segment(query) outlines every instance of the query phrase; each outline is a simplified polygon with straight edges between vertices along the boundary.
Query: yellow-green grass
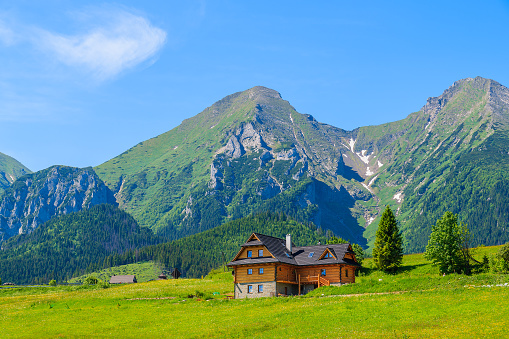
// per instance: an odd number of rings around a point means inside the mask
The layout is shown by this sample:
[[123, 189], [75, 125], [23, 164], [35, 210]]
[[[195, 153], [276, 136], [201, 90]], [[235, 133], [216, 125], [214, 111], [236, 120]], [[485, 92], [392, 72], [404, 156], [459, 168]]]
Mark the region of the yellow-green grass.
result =
[[[356, 279], [356, 283], [337, 287], [325, 287], [307, 294], [311, 297], [325, 295], [339, 295], [365, 293], [396, 292], [401, 291], [417, 291], [458, 288], [470, 285], [495, 285], [509, 282], [509, 276], [505, 274], [482, 273], [470, 275], [454, 274], [443, 276], [439, 274], [438, 267], [434, 266], [424, 258], [423, 254], [403, 255], [403, 264], [400, 270], [396, 274], [386, 273], [374, 269], [374, 264], [372, 258], [365, 259], [363, 263], [364, 267]], [[500, 246], [482, 246], [472, 250], [473, 256], [476, 260], [481, 261], [484, 255], [490, 256], [494, 254], [499, 250]]]
[[[317, 296], [231, 300], [225, 299], [225, 295], [233, 292], [232, 273], [218, 270], [203, 279], [165, 280], [119, 286], [103, 289], [96, 287], [52, 287], [33, 289], [25, 288], [0, 290], [0, 325], [2, 337], [161, 337], [165, 336], [189, 338], [225, 337], [284, 338], [424, 338], [505, 337], [509, 322], [509, 287], [466, 287], [436, 279], [436, 289], [414, 290], [401, 293], [390, 293], [393, 287], [389, 284], [379, 291], [386, 294], [365, 294], [342, 296], [320, 296], [324, 288], [316, 290]], [[428, 263], [424, 262], [421, 254], [404, 257], [405, 268], [411, 267], [403, 273], [390, 276], [396, 281], [406, 275], [425, 281], [433, 275], [441, 278]], [[485, 274], [477, 286], [485, 285], [490, 279], [509, 280], [506, 275]], [[373, 270], [364, 277], [359, 277], [359, 283], [341, 287], [363, 286], [362, 279], [382, 274]], [[197, 299], [191, 295], [206, 296]]]
[[112, 275], [135, 275], [138, 282], [144, 282], [152, 280], [156, 280], [162, 271], [162, 266], [152, 261], [147, 262], [143, 262], [131, 264], [117, 266], [101, 270], [102, 271], [95, 272], [70, 279], [68, 282], [71, 283], [76, 283], [83, 282], [89, 276], [94, 276], [103, 281], [109, 281]]

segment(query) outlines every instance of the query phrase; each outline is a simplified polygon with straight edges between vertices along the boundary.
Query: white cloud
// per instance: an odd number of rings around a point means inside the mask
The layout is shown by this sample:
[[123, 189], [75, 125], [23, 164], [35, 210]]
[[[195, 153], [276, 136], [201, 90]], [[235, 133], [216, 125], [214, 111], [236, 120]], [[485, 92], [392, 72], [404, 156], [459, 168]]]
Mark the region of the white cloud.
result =
[[86, 32], [73, 35], [58, 34], [44, 30], [39, 30], [39, 38], [37, 43], [45, 50], [54, 56], [59, 61], [67, 65], [80, 68], [86, 72], [91, 72], [93, 76], [100, 80], [104, 80], [115, 76], [125, 70], [133, 67], [153, 57], [162, 47], [166, 41], [166, 32], [154, 26], [144, 17], [132, 14], [122, 10], [110, 10], [101, 12], [99, 16], [88, 14], [82, 16], [87, 18], [88, 24], [92, 23], [92, 27]]

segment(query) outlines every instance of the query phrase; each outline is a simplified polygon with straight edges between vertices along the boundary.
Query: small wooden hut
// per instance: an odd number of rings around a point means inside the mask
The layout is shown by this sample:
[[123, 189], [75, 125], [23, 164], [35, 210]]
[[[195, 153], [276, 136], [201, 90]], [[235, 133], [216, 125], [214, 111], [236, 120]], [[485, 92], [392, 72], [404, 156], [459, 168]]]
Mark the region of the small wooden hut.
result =
[[112, 284], [120, 284], [133, 283], [137, 283], [136, 276], [134, 275], [115, 275], [113, 276], [112, 276], [109, 283]]

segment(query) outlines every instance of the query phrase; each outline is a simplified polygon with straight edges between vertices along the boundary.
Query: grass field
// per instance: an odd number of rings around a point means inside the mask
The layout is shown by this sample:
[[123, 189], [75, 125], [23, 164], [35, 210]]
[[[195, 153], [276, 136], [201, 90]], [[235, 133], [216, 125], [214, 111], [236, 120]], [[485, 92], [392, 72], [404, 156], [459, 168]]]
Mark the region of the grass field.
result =
[[[196, 338], [216, 337], [291, 338], [473, 338], [482, 337], [499, 338], [506, 337], [509, 323], [509, 287], [481, 287], [494, 283], [502, 284], [509, 283], [509, 275], [484, 274], [467, 277], [458, 275], [442, 277], [419, 254], [404, 257], [404, 268], [401, 274], [390, 275], [368, 270], [365, 276], [358, 277], [358, 283], [337, 288], [321, 288], [306, 296], [299, 297], [234, 300], [223, 299], [234, 290], [231, 274], [217, 271], [202, 279], [161, 280], [101, 289], [94, 286], [66, 286], [31, 288], [0, 289], [0, 322], [2, 337], [81, 337], [88, 336], [161, 337], [165, 336]], [[485, 248], [481, 251], [494, 252], [495, 248]]]

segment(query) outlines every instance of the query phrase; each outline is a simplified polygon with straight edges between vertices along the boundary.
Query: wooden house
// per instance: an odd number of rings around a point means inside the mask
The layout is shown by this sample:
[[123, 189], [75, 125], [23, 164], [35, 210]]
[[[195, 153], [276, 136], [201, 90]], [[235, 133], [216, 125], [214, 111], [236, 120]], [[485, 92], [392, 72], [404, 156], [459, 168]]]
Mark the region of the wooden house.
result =
[[118, 284], [133, 283], [137, 283], [136, 276], [134, 275], [115, 275], [113, 276], [112, 276], [109, 283], [112, 284]]
[[287, 235], [286, 240], [257, 233], [253, 233], [243, 245], [235, 257], [227, 266], [233, 268], [234, 282], [234, 298], [248, 298], [285, 295], [301, 295], [321, 286], [339, 285], [355, 282], [355, 271], [360, 265], [356, 262], [355, 254], [350, 244], [335, 244], [295, 247], [291, 240], [291, 236]]

